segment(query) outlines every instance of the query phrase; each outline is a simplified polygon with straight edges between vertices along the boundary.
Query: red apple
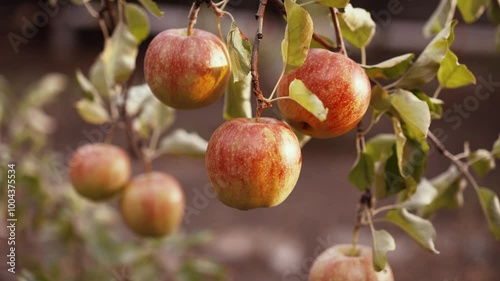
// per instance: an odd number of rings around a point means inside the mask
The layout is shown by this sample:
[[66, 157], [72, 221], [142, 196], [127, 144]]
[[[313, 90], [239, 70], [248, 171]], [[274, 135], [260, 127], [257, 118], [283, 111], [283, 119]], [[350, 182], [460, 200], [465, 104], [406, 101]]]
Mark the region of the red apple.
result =
[[124, 190], [120, 203], [121, 212], [125, 222], [130, 228], [134, 232], [142, 236], [153, 237], [161, 237], [169, 234], [176, 230], [180, 224], [183, 218], [185, 202], [184, 194], [177, 180], [171, 176], [167, 174], [156, 172], [152, 172], [137, 176], [131, 180]]
[[235, 118], [222, 124], [213, 134], [209, 142], [206, 154], [206, 170], [215, 192], [220, 201], [231, 207], [243, 210], [261, 207], [269, 207], [277, 205], [284, 201], [292, 191], [299, 177], [302, 162], [300, 145], [293, 131], [283, 122], [269, 118], [261, 118], [257, 123], [255, 119]]
[[70, 161], [69, 173], [71, 182], [78, 193], [87, 198], [97, 201], [107, 199], [111, 197], [121, 190], [122, 190], [129, 180], [131, 172], [131, 164], [128, 154], [121, 149], [112, 145], [100, 143], [88, 144], [81, 147], [74, 153]]
[[310, 91], [317, 95], [329, 111], [326, 119], [323, 123], [293, 100], [285, 99], [278, 100], [279, 109], [284, 119], [296, 129], [308, 135], [318, 138], [330, 138], [344, 134], [356, 126], [363, 117], [368, 108], [371, 95], [371, 89], [369, 80], [364, 71], [358, 64], [342, 54], [332, 52], [322, 49], [310, 49], [304, 64], [293, 72], [283, 76], [278, 86], [277, 93], [279, 97], [288, 96], [290, 83], [295, 79], [301, 80]]
[[360, 245], [356, 247], [357, 252], [353, 253], [353, 249], [351, 244], [340, 244], [332, 247], [323, 252], [314, 262], [310, 271], [309, 277], [309, 281], [328, 281], [332, 280], [339, 281], [394, 281], [394, 279], [391, 268], [387, 264], [385, 269], [379, 272], [375, 271], [372, 261], [372, 251], [371, 247]]
[[147, 50], [144, 62], [144, 71], [146, 80], [154, 95], [162, 102], [171, 107], [179, 109], [195, 109], [212, 104], [224, 93], [230, 76], [230, 64], [228, 52], [223, 42], [213, 34], [202, 30], [194, 29], [192, 35], [188, 37], [186, 29], [170, 29], [162, 32], [153, 39]]

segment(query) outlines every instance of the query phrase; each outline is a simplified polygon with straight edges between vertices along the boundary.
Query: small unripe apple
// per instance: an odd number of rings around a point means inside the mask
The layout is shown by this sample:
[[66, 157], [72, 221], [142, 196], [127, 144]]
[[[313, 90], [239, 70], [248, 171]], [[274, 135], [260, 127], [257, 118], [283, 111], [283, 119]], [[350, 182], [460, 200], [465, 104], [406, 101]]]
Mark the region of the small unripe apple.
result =
[[341, 54], [322, 49], [310, 49], [303, 65], [294, 71], [283, 76], [278, 86], [277, 93], [278, 97], [289, 96], [289, 85], [295, 79], [301, 80], [307, 88], [318, 97], [329, 111], [326, 120], [322, 122], [293, 100], [285, 99], [278, 100], [278, 107], [283, 117], [291, 126], [307, 135], [318, 138], [329, 138], [338, 136], [347, 132], [357, 125], [363, 117], [368, 108], [371, 95], [371, 89], [369, 80], [364, 71], [356, 62]]
[[80, 147], [73, 155], [69, 164], [69, 173], [71, 182], [77, 192], [83, 196], [92, 200], [97, 201], [108, 199], [123, 189], [129, 180], [131, 172], [131, 165], [129, 157], [127, 153], [121, 149], [112, 145], [99, 143], [89, 144]]
[[257, 123], [255, 119], [235, 118], [222, 124], [213, 134], [208, 145], [206, 155], [206, 170], [215, 192], [220, 201], [230, 207], [245, 210], [261, 207], [270, 207], [282, 203], [292, 191], [299, 177], [302, 161], [300, 145], [293, 131], [283, 122], [270, 118], [261, 118]]
[[169, 106], [178, 109], [195, 109], [212, 104], [224, 93], [230, 76], [230, 64], [228, 52], [223, 42], [213, 34], [202, 30], [194, 29], [192, 35], [187, 36], [187, 29], [171, 29], [163, 31], [154, 38], [148, 47], [145, 57], [144, 64], [145, 79], [153, 93], [160, 101]]
[[160, 237], [168, 235], [175, 231], [181, 223], [184, 212], [185, 201], [184, 194], [178, 181], [173, 177], [164, 173], [153, 172], [142, 174], [133, 178], [125, 188], [120, 203], [121, 212], [125, 222], [130, 228], [134, 232], [142, 236], [151, 237]]
[[394, 279], [391, 268], [386, 264], [386, 268], [379, 272], [375, 271], [372, 261], [372, 251], [371, 247], [360, 245], [357, 246], [354, 253], [352, 244], [340, 244], [332, 247], [320, 254], [313, 264], [309, 274], [309, 281], [329, 281], [333, 280], [338, 281], [394, 281]]

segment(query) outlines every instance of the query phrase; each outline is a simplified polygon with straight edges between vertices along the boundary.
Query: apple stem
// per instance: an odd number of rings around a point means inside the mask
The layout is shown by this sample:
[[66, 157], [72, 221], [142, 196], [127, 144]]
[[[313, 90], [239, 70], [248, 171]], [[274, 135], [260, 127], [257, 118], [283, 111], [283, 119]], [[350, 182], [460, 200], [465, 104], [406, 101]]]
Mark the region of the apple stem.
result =
[[332, 22], [334, 27], [336, 39], [336, 42], [339, 47], [339, 52], [347, 57], [347, 53], [345, 47], [344, 40], [343, 40], [339, 22], [338, 19], [338, 14], [339, 12], [337, 8], [329, 8], [331, 14]]
[[260, 4], [257, 12], [255, 16], [258, 25], [255, 38], [253, 44], [252, 48], [251, 61], [252, 91], [256, 97], [257, 103], [256, 118], [256, 122], [258, 122], [261, 115], [261, 113], [264, 109], [272, 106], [270, 102], [265, 98], [261, 90], [260, 86], [258, 68], [258, 61], [260, 41], [262, 40], [263, 36], [263, 23], [265, 10], [268, 0], [260, 0]]
[[188, 18], [189, 22], [187, 30], [187, 36], [191, 36], [193, 32], [193, 28], [197, 21], [198, 13], [203, 2], [203, 0], [195, 0], [192, 5], [190, 10]]

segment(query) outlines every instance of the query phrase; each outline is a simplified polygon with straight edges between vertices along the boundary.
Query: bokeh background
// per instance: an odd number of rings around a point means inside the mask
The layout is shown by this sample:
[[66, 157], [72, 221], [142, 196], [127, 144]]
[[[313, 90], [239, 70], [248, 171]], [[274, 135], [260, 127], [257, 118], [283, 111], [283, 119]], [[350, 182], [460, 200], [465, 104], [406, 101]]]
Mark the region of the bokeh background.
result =
[[[216, 239], [203, 249], [205, 253], [227, 266], [232, 280], [244, 281], [257, 280], [304, 280], [315, 256], [331, 244], [351, 242], [356, 205], [361, 193], [348, 182], [347, 175], [356, 156], [355, 133], [351, 132], [338, 138], [326, 140], [313, 140], [303, 148], [303, 166], [299, 181], [294, 191], [284, 203], [277, 207], [244, 212], [229, 208], [212, 198], [200, 199], [200, 193], [206, 192], [208, 183], [203, 160], [169, 157], [161, 158], [154, 163], [154, 168], [174, 175], [183, 185], [187, 198], [187, 205], [199, 210], [182, 227], [188, 232], [207, 228], [214, 231]], [[20, 35], [24, 17], [30, 19], [41, 9], [38, 1], [2, 0], [0, 4], [0, 73], [6, 77], [19, 92], [28, 84], [48, 72], [59, 72], [72, 76], [77, 68], [86, 73], [102, 48], [103, 40], [97, 21], [88, 14], [84, 7], [61, 3], [58, 10], [27, 44], [20, 44], [16, 53], [7, 36], [11, 31]], [[465, 206], [458, 210], [441, 212], [433, 219], [438, 236], [435, 244], [441, 255], [429, 254], [398, 229], [387, 224], [379, 226], [389, 230], [396, 239], [397, 249], [388, 256], [397, 280], [408, 281], [432, 280], [465, 281], [500, 281], [500, 245], [490, 233], [473, 190], [469, 187], [465, 192]], [[446, 101], [445, 109], [452, 118], [433, 122], [432, 128], [442, 128], [446, 135], [445, 145], [453, 152], [462, 152], [464, 141], [468, 141], [472, 149], [490, 148], [500, 132], [500, 57], [494, 47], [494, 28], [484, 17], [471, 26], [461, 21], [456, 28], [456, 39], [452, 48], [459, 58], [478, 78], [478, 84], [454, 90], [443, 91], [440, 97]], [[353, 5], [368, 9], [377, 23], [377, 34], [367, 50], [367, 62], [372, 64], [409, 52], [419, 54], [428, 42], [422, 35], [422, 27], [437, 5], [437, 1], [387, 0], [352, 0]], [[86, 137], [83, 133], [96, 128], [83, 123], [74, 109], [74, 102], [82, 95], [72, 79], [69, 88], [48, 110], [49, 114], [57, 119], [57, 129], [51, 138], [50, 148], [66, 155], [75, 149]], [[279, 46], [283, 36], [284, 24], [273, 6], [269, 5], [265, 21], [259, 69], [264, 91], [269, 93], [277, 80], [282, 66]], [[175, 127], [197, 132], [206, 140], [222, 121], [223, 98], [213, 105], [196, 111], [178, 111]], [[190, 1], [158, 1], [166, 16], [161, 19], [151, 17], [152, 36], [167, 28], [186, 27]], [[256, 26], [254, 16], [259, 1], [231, 1], [227, 9], [233, 14], [242, 30], [249, 38], [253, 38]], [[313, 15], [316, 32], [333, 38], [333, 32], [328, 22], [326, 9], [312, 5], [308, 8]], [[488, 99], [480, 101], [476, 109], [461, 115], [453, 109], [465, 105], [481, 84], [490, 92]], [[430, 157], [426, 176], [431, 177], [447, 169], [451, 163], [435, 151]], [[500, 173], [498, 169], [480, 180], [480, 185], [489, 187], [500, 195]], [[208, 9], [202, 8], [197, 27], [215, 31], [215, 21]], [[141, 46], [138, 62], [138, 72], [134, 79], [135, 84], [143, 83], [142, 62], [148, 41]], [[369, 135], [393, 131], [389, 120], [382, 120]], [[369, 229], [361, 229], [362, 243], [370, 243]], [[348, 46], [350, 57], [359, 62], [359, 52]], [[125, 135], [118, 134], [114, 142], [125, 146]], [[428, 93], [435, 91], [436, 83], [423, 89]], [[264, 114], [277, 117], [277, 111], [270, 109]], [[20, 248], [19, 256], [30, 254], [28, 249]], [[229, 22], [226, 18], [223, 22], [223, 30], [227, 33]], [[133, 167], [136, 174], [142, 170], [137, 162]]]

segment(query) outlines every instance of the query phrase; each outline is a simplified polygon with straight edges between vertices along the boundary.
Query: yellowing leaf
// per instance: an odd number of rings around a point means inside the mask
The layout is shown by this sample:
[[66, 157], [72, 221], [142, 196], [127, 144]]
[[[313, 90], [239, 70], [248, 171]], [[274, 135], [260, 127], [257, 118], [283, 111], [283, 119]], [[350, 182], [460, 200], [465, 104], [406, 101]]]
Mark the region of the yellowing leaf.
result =
[[482, 187], [478, 189], [478, 194], [482, 208], [487, 219], [491, 231], [494, 235], [497, 240], [500, 240], [500, 205], [498, 196], [490, 190], [486, 188]]
[[495, 168], [495, 161], [494, 157], [488, 150], [484, 149], [478, 149], [469, 155], [468, 159], [471, 164], [470, 165], [475, 172], [481, 177], [483, 176], [491, 170]]
[[470, 84], [475, 84], [476, 82], [475, 76], [468, 69], [465, 65], [458, 63], [458, 59], [456, 55], [452, 51], [448, 49], [446, 55], [442, 61], [439, 68], [438, 73], [438, 80], [440, 84], [443, 88], [456, 88], [464, 86]]
[[134, 36], [138, 44], [139, 44], [147, 38], [149, 34], [150, 29], [150, 25], [148, 17], [145, 11], [138, 5], [130, 3], [127, 3], [125, 7], [125, 14], [127, 25], [131, 32]]
[[251, 59], [252, 47], [250, 42], [238, 28], [235, 22], [233, 22], [230, 30], [227, 37], [227, 43], [231, 64], [231, 69], [233, 77], [231, 81], [238, 82], [246, 79], [251, 69]]
[[452, 20], [455, 13], [456, 8], [457, 0], [441, 0], [441, 2], [424, 26], [423, 31], [424, 36], [427, 38], [431, 36], [440, 32]]
[[364, 47], [368, 45], [372, 39], [375, 33], [376, 27], [375, 23], [371, 17], [369, 12], [361, 8], [353, 8], [351, 4], [348, 4], [345, 8], [345, 13], [339, 13], [339, 22], [343, 37], [350, 43], [354, 46], [359, 49]]
[[[224, 107], [223, 114], [223, 118], [227, 120], [244, 117], [245, 118], [251, 118], [252, 114], [251, 101], [250, 102], [251, 92], [251, 75], [247, 73], [247, 76], [242, 80], [236, 82], [231, 78], [229, 81], [225, 95]], [[231, 76], [235, 73], [232, 71]]]
[[313, 32], [313, 22], [308, 12], [297, 4], [291, 0], [285, 0], [285, 5], [287, 13], [287, 21], [288, 23], [285, 32], [285, 37], [281, 44], [284, 67], [284, 75], [302, 66], [307, 56]]
[[489, 0], [458, 0], [457, 4], [460, 11], [465, 22], [470, 23], [474, 22], [475, 21], [481, 16], [488, 5], [489, 4]]
[[325, 108], [321, 100], [313, 93], [308, 89], [302, 81], [298, 79], [294, 79], [289, 86], [289, 97], [298, 103], [317, 118], [321, 121], [326, 120], [328, 112], [328, 108]]
[[159, 18], [161, 18], [164, 14], [159, 8], [156, 3], [152, 0], [139, 0], [139, 1], [148, 11], [154, 15]]
[[104, 123], [110, 121], [110, 117], [106, 109], [100, 103], [91, 101], [87, 99], [82, 99], [77, 102], [76, 105], [77, 110], [82, 119], [90, 124], [99, 125]]
[[342, 8], [346, 7], [346, 5], [351, 1], [349, 0], [323, 0], [318, 2], [320, 4], [327, 7], [338, 8]]

